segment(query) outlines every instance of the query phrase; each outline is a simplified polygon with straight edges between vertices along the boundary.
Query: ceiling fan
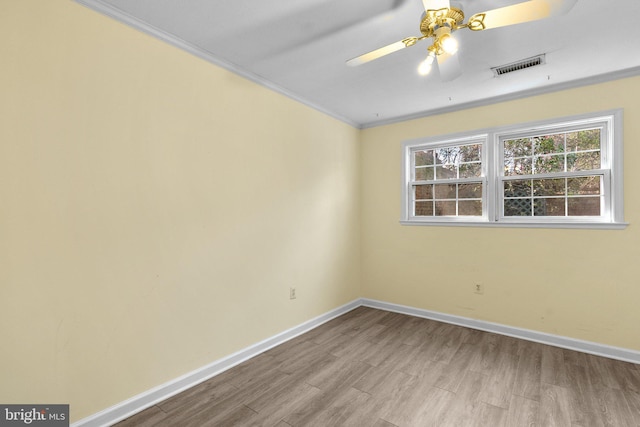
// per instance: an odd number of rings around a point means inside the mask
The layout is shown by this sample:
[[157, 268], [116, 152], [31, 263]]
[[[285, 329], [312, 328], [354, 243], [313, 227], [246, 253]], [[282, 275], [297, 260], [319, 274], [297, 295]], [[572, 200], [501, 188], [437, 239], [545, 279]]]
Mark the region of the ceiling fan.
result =
[[452, 35], [455, 30], [466, 28], [475, 31], [490, 29], [542, 19], [567, 13], [575, 4], [578, 0], [531, 0], [504, 7], [491, 10], [473, 15], [464, 24], [464, 14], [461, 8], [452, 6], [449, 0], [422, 0], [425, 9], [420, 24], [421, 37], [408, 37], [402, 40], [372, 51], [347, 61], [347, 65], [354, 66], [363, 64], [400, 50], [414, 45], [423, 39], [432, 38], [432, 43], [428, 48], [427, 58], [418, 65], [418, 74], [427, 75], [431, 70], [433, 64], [436, 59], [442, 81], [449, 81], [459, 77], [462, 73], [456, 53], [458, 49], [458, 42]]

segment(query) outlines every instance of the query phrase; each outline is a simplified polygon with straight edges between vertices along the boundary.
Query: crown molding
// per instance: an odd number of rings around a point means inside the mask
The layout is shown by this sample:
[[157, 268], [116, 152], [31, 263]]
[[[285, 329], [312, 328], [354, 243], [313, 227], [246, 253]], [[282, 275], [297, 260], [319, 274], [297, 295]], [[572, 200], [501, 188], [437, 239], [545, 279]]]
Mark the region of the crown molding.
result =
[[376, 127], [443, 114], [490, 105], [508, 101], [516, 100], [570, 89], [592, 85], [633, 77], [640, 75], [640, 67], [634, 67], [626, 69], [597, 75], [584, 78], [521, 91], [464, 103], [458, 104], [454, 106], [425, 110], [420, 112], [377, 121], [373, 121], [362, 124], [359, 128], [364, 129]]
[[495, 104], [579, 87], [597, 84], [640, 75], [640, 67], [634, 67], [575, 80], [538, 87], [516, 92], [440, 108], [430, 109], [415, 113], [393, 117], [381, 120], [358, 122], [321, 106], [265, 78], [250, 72], [236, 64], [229, 62], [200, 47], [186, 41], [175, 35], [153, 26], [117, 8], [103, 0], [72, 0], [75, 2], [170, 44], [193, 55], [280, 94], [358, 129], [367, 129], [417, 119]]
[[158, 39], [213, 64], [280, 94], [322, 113], [334, 118], [356, 128], [361, 128], [361, 124], [318, 105], [281, 86], [274, 83], [235, 64], [225, 60], [200, 47], [186, 41], [175, 35], [153, 26], [101, 0], [72, 0], [75, 2], [124, 24]]

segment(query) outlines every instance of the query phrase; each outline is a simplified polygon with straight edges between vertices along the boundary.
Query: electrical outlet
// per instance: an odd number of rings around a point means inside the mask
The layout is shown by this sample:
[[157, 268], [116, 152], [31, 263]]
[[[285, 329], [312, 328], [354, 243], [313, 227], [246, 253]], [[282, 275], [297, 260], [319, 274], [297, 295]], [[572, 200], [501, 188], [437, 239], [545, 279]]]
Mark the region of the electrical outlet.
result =
[[290, 291], [289, 298], [292, 299], [296, 299], [296, 288], [294, 287], [290, 287]]
[[479, 283], [475, 283], [474, 286], [474, 293], [479, 294], [483, 294], [484, 292], [484, 288], [483, 284]]

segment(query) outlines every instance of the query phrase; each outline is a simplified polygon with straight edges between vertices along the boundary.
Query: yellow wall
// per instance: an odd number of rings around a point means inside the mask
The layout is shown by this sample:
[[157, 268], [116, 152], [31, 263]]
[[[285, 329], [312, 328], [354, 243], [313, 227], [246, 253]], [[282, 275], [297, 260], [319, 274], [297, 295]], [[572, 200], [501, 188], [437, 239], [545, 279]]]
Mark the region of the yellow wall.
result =
[[[640, 308], [640, 230], [633, 225], [640, 221], [640, 198], [636, 189], [640, 184], [640, 169], [631, 162], [640, 157], [640, 77], [632, 78], [415, 120], [366, 130], [362, 134], [362, 220], [363, 296], [370, 298], [616, 346], [640, 350]], [[625, 219], [632, 224], [624, 230], [577, 230], [400, 226], [401, 144], [404, 140], [600, 111], [615, 108], [624, 108], [625, 202]], [[486, 287], [483, 296], [472, 292], [477, 281]]]
[[[73, 421], [87, 416], [335, 308], [360, 296], [358, 130], [67, 0], [16, 0], [0, 2], [0, 365], [0, 403], [70, 403]], [[298, 300], [289, 301], [289, 286], [297, 286]]]

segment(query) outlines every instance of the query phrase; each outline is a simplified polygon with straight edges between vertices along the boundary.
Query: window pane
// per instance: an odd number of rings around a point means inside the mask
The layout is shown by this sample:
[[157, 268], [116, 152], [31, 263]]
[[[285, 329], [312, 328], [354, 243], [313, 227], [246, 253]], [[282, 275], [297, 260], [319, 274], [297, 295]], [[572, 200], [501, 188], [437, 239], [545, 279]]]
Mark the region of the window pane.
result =
[[436, 164], [457, 164], [460, 160], [459, 146], [454, 146], [452, 147], [448, 147], [440, 148], [435, 150], [436, 160]]
[[535, 154], [564, 153], [564, 134], [557, 134], [555, 135], [551, 135], [532, 138], [533, 140], [533, 149]]
[[462, 199], [471, 198], [482, 198], [482, 183], [478, 182], [479, 183], [467, 183], [458, 185], [458, 198]]
[[461, 200], [458, 205], [459, 215], [468, 216], [482, 216], [482, 201], [478, 200]]
[[424, 151], [419, 151], [415, 152], [415, 166], [433, 165], [433, 151], [431, 150], [426, 150]]
[[430, 202], [416, 202], [415, 205], [415, 216], [433, 216], [433, 202], [429, 201]]
[[600, 129], [594, 129], [582, 131], [567, 133], [567, 151], [600, 150], [601, 147], [600, 142]]
[[531, 216], [531, 199], [504, 199], [504, 216]]
[[418, 185], [420, 186], [415, 186], [415, 199], [418, 200], [433, 199], [433, 185]]
[[459, 168], [459, 172], [460, 178], [481, 177], [482, 167], [481, 163], [469, 163], [467, 164], [461, 164]]
[[521, 138], [523, 139], [504, 140], [504, 159], [511, 158], [529, 156], [533, 155], [532, 150], [532, 144], [530, 138]]
[[441, 166], [439, 165], [435, 167], [436, 173], [436, 179], [440, 180], [441, 179], [453, 179], [457, 178], [457, 173], [456, 166], [454, 165], [445, 165]]
[[568, 198], [568, 216], [599, 216], [601, 212], [600, 206], [601, 202], [601, 197], [581, 197], [577, 198]]
[[435, 190], [435, 199], [456, 199], [456, 184], [434, 184]]
[[600, 169], [601, 165], [601, 161], [600, 152], [599, 151], [595, 152], [585, 152], [571, 153], [567, 155], [567, 171], [576, 171], [587, 170]]
[[533, 180], [534, 196], [544, 196], [565, 195], [565, 181], [564, 177], [559, 179], [543, 179]]
[[601, 195], [601, 176], [589, 176], [591, 177], [568, 178], [567, 182], [568, 192], [569, 195]]
[[534, 216], [565, 216], [565, 198], [563, 197], [561, 198], [552, 198], [534, 199]]
[[456, 201], [435, 201], [435, 216], [456, 216]]
[[433, 180], [434, 178], [434, 168], [432, 167], [421, 167], [415, 169], [415, 179], [416, 181], [427, 180]]
[[471, 145], [460, 146], [460, 162], [472, 162], [481, 160], [481, 144], [475, 144]]
[[513, 158], [509, 159], [505, 158], [505, 176], [518, 175], [527, 175], [532, 174], [532, 162], [531, 158]]
[[546, 173], [563, 172], [565, 166], [564, 164], [565, 158], [563, 154], [558, 155], [551, 155], [539, 156], [535, 158], [535, 173], [539, 174]]
[[509, 181], [504, 181], [504, 197], [525, 197], [531, 195], [531, 180], [513, 180]]

